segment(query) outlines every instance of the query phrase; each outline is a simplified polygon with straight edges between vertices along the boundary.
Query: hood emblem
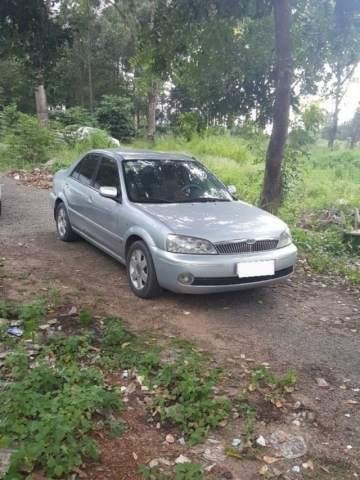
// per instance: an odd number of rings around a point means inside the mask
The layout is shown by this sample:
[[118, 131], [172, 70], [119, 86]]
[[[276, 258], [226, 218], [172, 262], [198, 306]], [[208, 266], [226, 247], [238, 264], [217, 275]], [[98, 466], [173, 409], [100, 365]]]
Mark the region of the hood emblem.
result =
[[254, 245], [256, 242], [256, 240], [254, 239], [247, 239], [246, 242], [246, 244], [250, 245]]

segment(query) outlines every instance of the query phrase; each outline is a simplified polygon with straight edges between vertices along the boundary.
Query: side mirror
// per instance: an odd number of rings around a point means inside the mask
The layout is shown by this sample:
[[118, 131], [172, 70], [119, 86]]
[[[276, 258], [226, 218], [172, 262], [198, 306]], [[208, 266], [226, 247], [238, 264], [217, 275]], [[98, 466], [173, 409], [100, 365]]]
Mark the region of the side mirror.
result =
[[104, 187], [100, 187], [99, 191], [100, 195], [107, 198], [116, 199], [118, 196], [118, 189], [115, 187], [114, 187], [102, 186]]
[[227, 188], [228, 192], [233, 196], [235, 196], [237, 192], [237, 189], [235, 185], [228, 185]]

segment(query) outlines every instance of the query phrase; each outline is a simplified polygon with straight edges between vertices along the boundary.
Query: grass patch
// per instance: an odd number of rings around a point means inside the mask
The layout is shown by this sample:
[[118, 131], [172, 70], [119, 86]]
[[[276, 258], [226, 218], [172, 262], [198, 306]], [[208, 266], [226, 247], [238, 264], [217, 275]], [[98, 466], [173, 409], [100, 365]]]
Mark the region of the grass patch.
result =
[[[138, 381], [152, 391], [152, 403], [148, 406], [154, 419], [170, 426], [178, 427], [191, 445], [200, 441], [230, 413], [230, 400], [217, 397], [213, 391], [221, 379], [221, 371], [210, 366], [209, 356], [200, 352], [189, 342], [177, 339], [173, 342], [155, 340], [148, 335], [135, 335], [128, 330], [122, 321], [116, 318], [105, 318], [103, 331], [93, 329], [93, 315], [88, 311], [82, 309], [74, 321], [80, 334], [51, 336], [40, 348], [36, 357], [28, 351], [30, 345], [22, 339], [12, 339], [6, 333], [6, 326], [0, 333], [0, 346], [8, 352], [2, 371], [6, 386], [0, 390], [1, 417], [0, 422], [0, 447], [14, 449], [9, 470], [4, 479], [24, 478], [41, 467], [49, 478], [59, 478], [67, 475], [88, 459], [96, 460], [98, 456], [97, 446], [92, 434], [97, 427], [107, 429], [110, 436], [117, 437], [123, 434], [125, 426], [114, 414], [122, 409], [120, 392], [105, 381], [106, 375], [112, 371], [130, 370], [137, 374]], [[26, 322], [36, 320], [37, 328], [47, 313], [45, 302], [39, 300], [23, 306], [5, 302], [0, 303], [0, 313], [4, 318], [18, 321], [22, 328]], [[200, 478], [197, 469], [178, 465], [175, 471], [175, 478], [184, 479]], [[165, 361], [162, 357], [164, 352], [169, 354]]]
[[191, 463], [187, 463], [181, 464], [175, 466], [171, 472], [162, 472], [159, 468], [155, 468], [141, 467], [140, 472], [143, 476], [145, 480], [202, 480], [205, 478], [201, 467], [199, 464]]
[[90, 458], [94, 460], [98, 459], [98, 452], [96, 444], [90, 433], [94, 430], [94, 418], [107, 417], [113, 412], [121, 408], [120, 394], [105, 383], [103, 374], [99, 368], [78, 363], [79, 353], [74, 354], [74, 345], [79, 346], [80, 340], [72, 337], [66, 340], [62, 338], [60, 346], [55, 342], [43, 350], [36, 365], [31, 369], [27, 354], [20, 349], [6, 358], [7, 375], [10, 382], [0, 393], [0, 401], [2, 408], [0, 423], [0, 445], [15, 449], [9, 470], [4, 479], [21, 478], [36, 468], [43, 468], [50, 478], [63, 477], [82, 464], [85, 459]]
[[211, 428], [215, 428], [228, 414], [230, 410], [230, 401], [225, 398], [215, 398], [214, 389], [221, 377], [221, 372], [217, 369], [209, 367], [207, 356], [199, 352], [187, 342], [177, 341], [173, 347], [172, 352], [174, 358], [169, 361], [161, 361], [161, 346], [145, 342], [141, 337], [130, 334], [117, 319], [108, 319], [102, 342], [102, 354], [101, 363], [109, 368], [116, 368], [135, 369], [143, 378], [143, 382], [153, 390], [154, 398], [152, 407], [153, 415], [158, 417], [160, 421], [179, 427], [191, 444], [197, 443], [203, 439]]

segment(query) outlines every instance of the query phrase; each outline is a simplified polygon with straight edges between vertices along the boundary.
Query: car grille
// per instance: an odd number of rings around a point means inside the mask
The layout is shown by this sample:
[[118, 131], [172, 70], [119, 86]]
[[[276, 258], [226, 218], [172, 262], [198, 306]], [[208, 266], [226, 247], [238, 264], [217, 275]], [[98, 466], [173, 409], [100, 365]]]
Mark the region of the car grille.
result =
[[226, 255], [247, 253], [265, 251], [276, 249], [278, 244], [278, 240], [258, 240], [254, 242], [244, 241], [236, 241], [227, 243], [223, 242], [215, 244], [215, 247], [219, 255], [220, 254]]

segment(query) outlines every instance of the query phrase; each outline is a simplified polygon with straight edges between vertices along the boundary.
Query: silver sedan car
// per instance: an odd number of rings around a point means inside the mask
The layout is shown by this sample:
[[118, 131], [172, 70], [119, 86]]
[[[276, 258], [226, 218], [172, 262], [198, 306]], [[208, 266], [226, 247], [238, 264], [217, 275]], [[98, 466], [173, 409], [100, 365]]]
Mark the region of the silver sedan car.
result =
[[126, 265], [129, 284], [133, 292], [139, 297], [148, 298], [156, 296], [164, 289], [184, 293], [205, 293], [231, 291], [265, 285], [288, 277], [293, 271], [297, 256], [297, 250], [285, 223], [269, 213], [234, 198], [234, 188], [227, 187], [198, 161], [188, 156], [163, 153], [113, 149], [90, 151], [67, 169], [59, 171], [55, 176], [51, 197], [58, 235], [62, 241], [71, 241], [80, 236]]

